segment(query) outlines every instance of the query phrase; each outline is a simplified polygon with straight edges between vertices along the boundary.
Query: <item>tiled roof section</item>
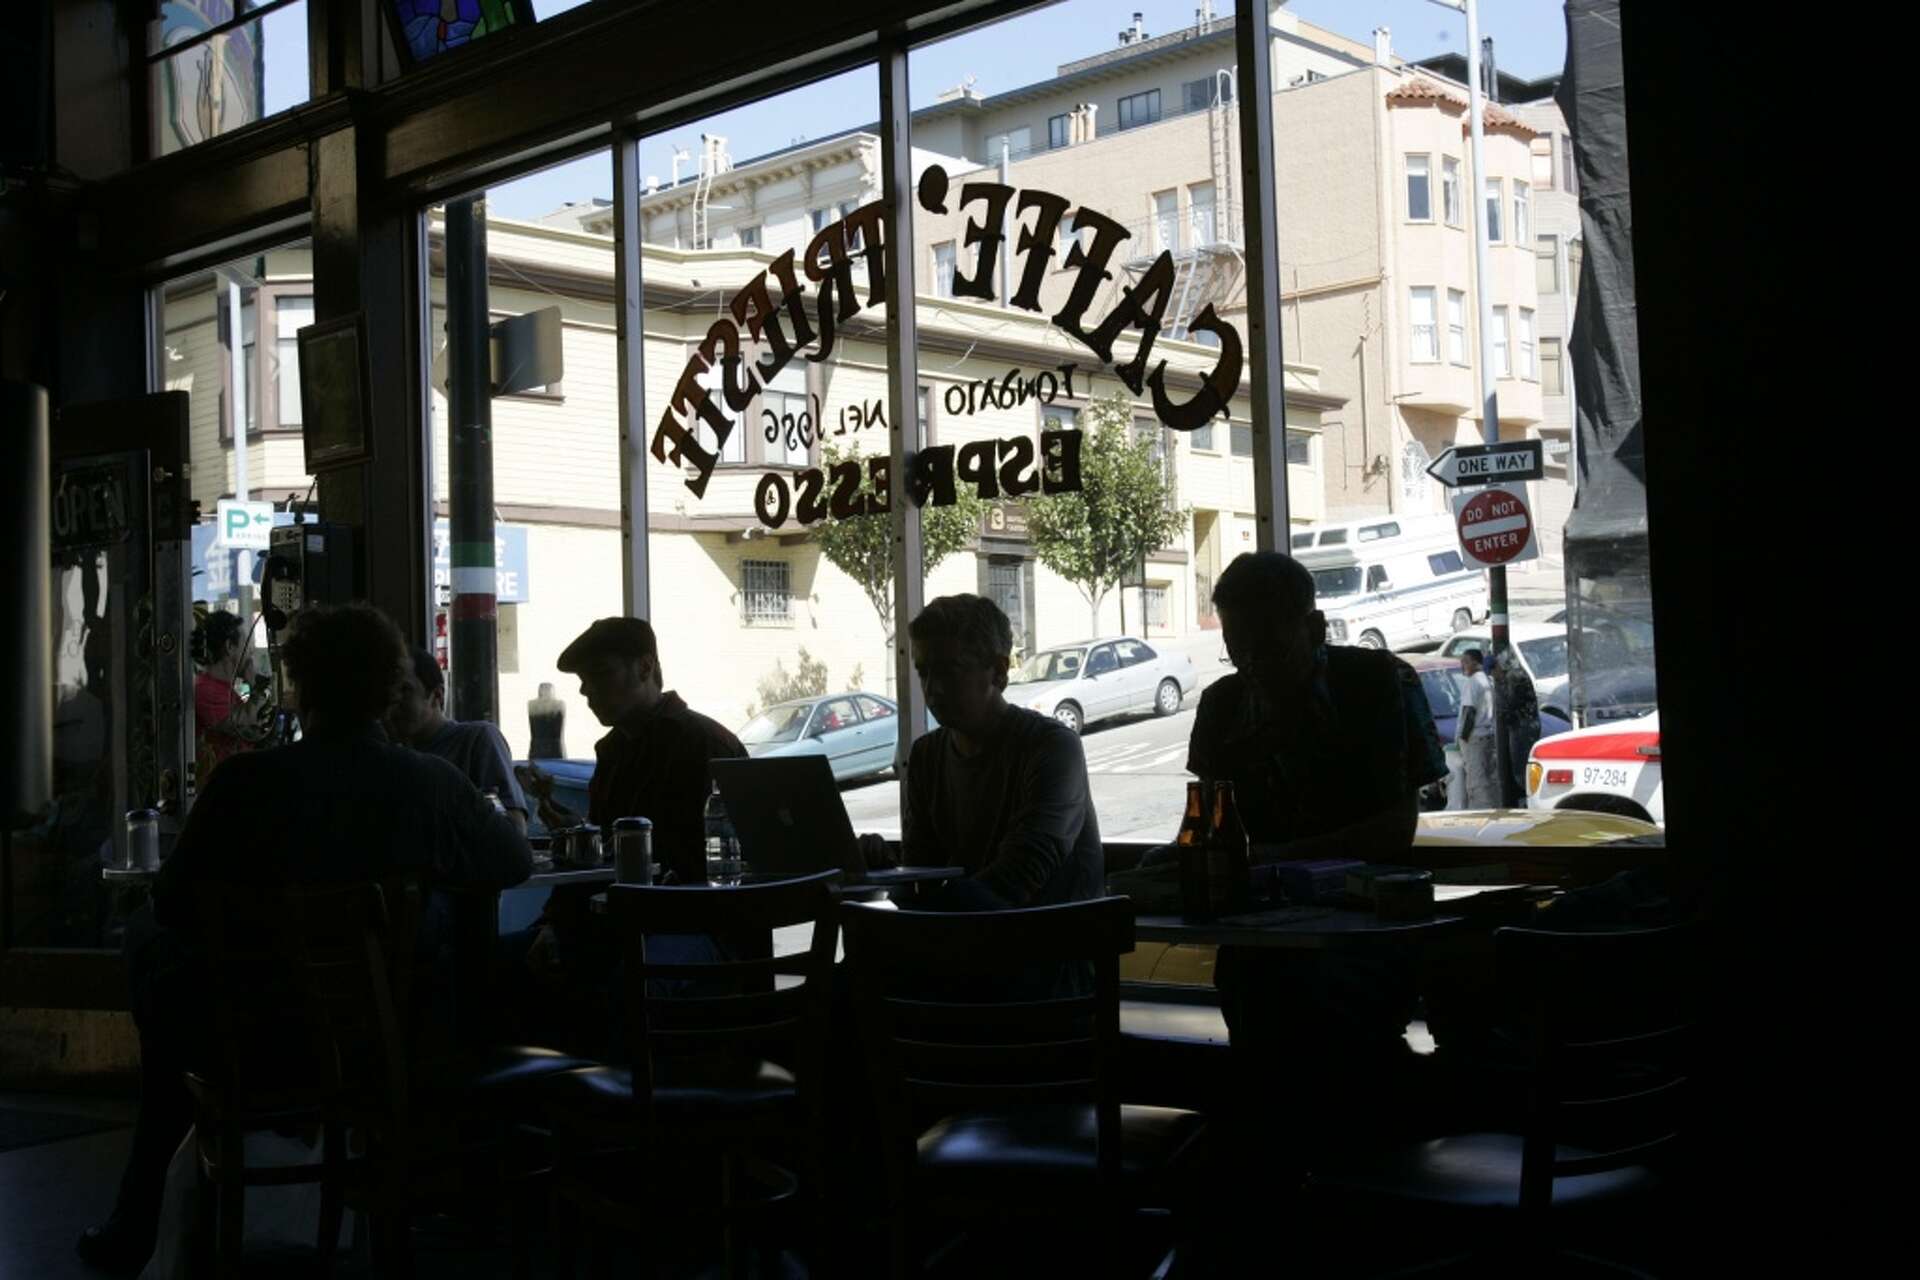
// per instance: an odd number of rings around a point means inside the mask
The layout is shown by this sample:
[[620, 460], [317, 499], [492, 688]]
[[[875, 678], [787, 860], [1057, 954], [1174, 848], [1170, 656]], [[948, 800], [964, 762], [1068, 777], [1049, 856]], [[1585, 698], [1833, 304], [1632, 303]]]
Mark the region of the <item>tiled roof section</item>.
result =
[[[1465, 115], [1469, 103], [1450, 88], [1423, 75], [1411, 75], [1385, 96], [1390, 105], [1420, 106], [1433, 105], [1452, 114]], [[1508, 134], [1524, 141], [1530, 141], [1539, 134], [1516, 116], [1494, 103], [1487, 103], [1484, 108], [1483, 127], [1487, 132]]]

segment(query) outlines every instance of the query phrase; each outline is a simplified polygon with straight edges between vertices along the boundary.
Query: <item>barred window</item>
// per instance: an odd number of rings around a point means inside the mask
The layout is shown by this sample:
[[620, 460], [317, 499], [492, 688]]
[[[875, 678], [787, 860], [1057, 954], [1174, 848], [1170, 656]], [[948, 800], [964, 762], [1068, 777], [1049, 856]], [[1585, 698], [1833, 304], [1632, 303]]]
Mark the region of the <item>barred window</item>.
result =
[[745, 560], [741, 562], [743, 617], [748, 623], [787, 622], [791, 616], [790, 567], [786, 562], [777, 562]]

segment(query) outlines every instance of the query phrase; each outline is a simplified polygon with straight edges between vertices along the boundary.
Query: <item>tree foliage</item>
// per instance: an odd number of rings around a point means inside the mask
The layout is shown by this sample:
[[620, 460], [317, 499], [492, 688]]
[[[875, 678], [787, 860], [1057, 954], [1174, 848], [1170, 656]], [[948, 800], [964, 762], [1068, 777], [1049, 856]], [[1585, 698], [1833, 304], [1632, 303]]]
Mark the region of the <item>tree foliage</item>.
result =
[[1038, 495], [1028, 499], [1028, 532], [1039, 561], [1076, 585], [1089, 603], [1097, 633], [1100, 604], [1108, 592], [1138, 574], [1144, 557], [1177, 539], [1191, 516], [1188, 508], [1175, 508], [1172, 475], [1154, 453], [1154, 439], [1134, 437], [1131, 403], [1117, 392], [1089, 406], [1082, 416], [1081, 491]]

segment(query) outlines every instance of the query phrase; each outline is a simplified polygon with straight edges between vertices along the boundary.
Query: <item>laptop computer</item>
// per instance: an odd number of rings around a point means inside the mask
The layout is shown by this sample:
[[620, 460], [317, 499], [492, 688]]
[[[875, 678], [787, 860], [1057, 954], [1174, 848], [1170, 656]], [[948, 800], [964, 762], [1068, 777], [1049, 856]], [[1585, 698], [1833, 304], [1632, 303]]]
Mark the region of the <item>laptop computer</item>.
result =
[[862, 862], [849, 815], [824, 755], [712, 760], [709, 764], [746, 860], [755, 873], [807, 875], [834, 868], [847, 872], [848, 882], [885, 885], [960, 878], [967, 873], [960, 867], [876, 868], [862, 873]]

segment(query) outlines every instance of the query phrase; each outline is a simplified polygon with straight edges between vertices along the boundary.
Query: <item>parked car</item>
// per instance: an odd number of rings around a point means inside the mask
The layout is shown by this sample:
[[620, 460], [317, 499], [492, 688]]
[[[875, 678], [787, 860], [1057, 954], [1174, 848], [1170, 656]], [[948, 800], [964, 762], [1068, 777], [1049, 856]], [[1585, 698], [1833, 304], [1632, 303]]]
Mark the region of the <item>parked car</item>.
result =
[[[1487, 810], [1426, 813], [1419, 815], [1414, 844], [1416, 848], [1456, 849], [1481, 847], [1494, 851], [1507, 848], [1514, 862], [1525, 862], [1525, 848], [1599, 847], [1658, 835], [1661, 828], [1632, 817], [1594, 811]], [[1211, 945], [1138, 942], [1133, 952], [1121, 958], [1120, 973], [1122, 980], [1204, 986], [1212, 984], [1216, 949]], [[1488, 862], [1503, 861], [1498, 852], [1489, 852]]]
[[[1652, 666], [1648, 665], [1587, 672], [1582, 684], [1584, 702], [1581, 728], [1644, 717], [1657, 709], [1657, 684]], [[1570, 682], [1554, 694], [1556, 711], [1570, 720], [1568, 727], [1573, 727], [1571, 710], [1572, 686]]]
[[[1451, 772], [1457, 772], [1462, 765], [1455, 743], [1459, 713], [1465, 697], [1465, 678], [1459, 671], [1457, 658], [1399, 654], [1419, 674]], [[1574, 726], [1562, 707], [1541, 701], [1539, 708], [1540, 737], [1544, 738], [1565, 732]], [[1442, 809], [1447, 803], [1448, 779], [1440, 779], [1422, 790], [1422, 809]]]
[[[1566, 627], [1559, 623], [1535, 623], [1515, 621], [1509, 624], [1509, 639], [1519, 652], [1521, 663], [1533, 683], [1537, 700], [1543, 704], [1550, 703], [1564, 710], [1566, 706], [1564, 690], [1568, 682], [1568, 645]], [[1456, 632], [1439, 647], [1438, 656], [1457, 660], [1467, 649], [1478, 648], [1491, 657], [1491, 630], [1486, 627], [1475, 627]]]
[[1529, 758], [1527, 775], [1528, 807], [1535, 810], [1570, 810], [1627, 816], [1655, 823], [1664, 823], [1658, 710], [1639, 718], [1592, 725], [1537, 742]]
[[[843, 782], [881, 774], [893, 767], [899, 730], [898, 707], [891, 699], [862, 690], [783, 702], [767, 708], [736, 731], [741, 742], [752, 757], [825, 755], [836, 781]], [[936, 724], [929, 715], [929, 728]]]
[[1119, 715], [1148, 711], [1164, 716], [1178, 711], [1185, 697], [1198, 688], [1198, 672], [1186, 653], [1162, 653], [1135, 637], [1117, 637], [1046, 649], [1031, 656], [1013, 673], [1006, 696], [1010, 703], [1049, 714], [1078, 734], [1087, 724]]

